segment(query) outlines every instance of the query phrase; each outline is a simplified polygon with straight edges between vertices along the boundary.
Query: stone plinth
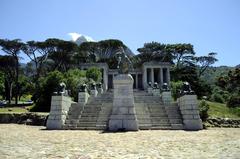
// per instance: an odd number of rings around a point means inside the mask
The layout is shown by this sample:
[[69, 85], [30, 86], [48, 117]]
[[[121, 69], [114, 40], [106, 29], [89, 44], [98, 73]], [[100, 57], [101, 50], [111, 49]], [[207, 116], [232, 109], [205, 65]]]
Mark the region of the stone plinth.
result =
[[92, 96], [97, 97], [98, 93], [99, 92], [95, 89], [91, 90], [90, 91]]
[[153, 92], [153, 88], [152, 87], [148, 87], [147, 89], [147, 93], [152, 94]]
[[202, 120], [200, 119], [199, 110], [198, 106], [197, 99], [196, 95], [184, 95], [178, 99], [178, 103], [180, 107], [180, 110], [182, 115], [184, 127], [185, 130], [199, 130], [203, 129]]
[[103, 94], [104, 91], [103, 88], [98, 88], [97, 90], [99, 94]]
[[162, 94], [162, 99], [164, 104], [167, 105], [171, 104], [172, 100], [171, 91], [163, 91]]
[[109, 124], [109, 130], [112, 131], [117, 131], [121, 130], [130, 131], [137, 131], [138, 129], [138, 122], [136, 117], [136, 113], [134, 105], [133, 86], [133, 79], [131, 75], [127, 74], [120, 74], [116, 76], [115, 76], [113, 80], [114, 88], [114, 95], [112, 112], [110, 117]]
[[64, 127], [65, 122], [66, 118], [67, 115], [72, 102], [70, 97], [62, 96], [52, 96], [51, 104], [51, 108], [47, 122], [46, 126], [48, 130], [49, 129], [63, 129]]
[[153, 88], [152, 91], [153, 96], [160, 96], [160, 89], [156, 88]]
[[82, 104], [80, 105], [85, 105], [87, 102], [90, 95], [89, 96], [88, 92], [79, 92], [78, 95], [78, 103]]

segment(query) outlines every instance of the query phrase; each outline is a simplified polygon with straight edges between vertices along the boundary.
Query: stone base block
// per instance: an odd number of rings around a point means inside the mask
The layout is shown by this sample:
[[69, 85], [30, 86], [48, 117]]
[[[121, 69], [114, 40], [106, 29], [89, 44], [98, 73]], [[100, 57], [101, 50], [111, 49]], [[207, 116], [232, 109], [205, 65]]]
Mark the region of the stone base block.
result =
[[136, 119], [110, 119], [109, 122], [109, 131], [138, 131], [138, 123]]
[[200, 119], [196, 120], [183, 120], [184, 125], [184, 129], [187, 130], [202, 130], [203, 128], [202, 120]]
[[63, 126], [62, 121], [58, 120], [52, 120], [48, 119], [46, 125], [47, 129], [52, 130], [58, 130], [62, 129], [62, 124]]

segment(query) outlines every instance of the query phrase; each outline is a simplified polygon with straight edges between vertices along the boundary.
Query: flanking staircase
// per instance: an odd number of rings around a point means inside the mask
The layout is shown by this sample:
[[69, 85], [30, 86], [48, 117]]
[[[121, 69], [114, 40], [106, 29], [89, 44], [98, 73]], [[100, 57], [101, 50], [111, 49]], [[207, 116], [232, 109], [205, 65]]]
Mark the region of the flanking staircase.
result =
[[154, 130], [163, 129], [182, 129], [182, 122], [181, 115], [179, 109], [176, 104], [166, 105], [163, 104], [161, 98], [158, 96], [153, 96], [144, 91], [135, 91], [134, 94], [135, 108], [139, 126], [139, 129], [145, 130], [148, 129]]
[[183, 125], [182, 116], [179, 108], [177, 104], [178, 103], [172, 103], [169, 105], [165, 106], [165, 109], [167, 113], [171, 126], [171, 128], [175, 130], [179, 130], [183, 129]]
[[81, 118], [81, 115], [83, 110], [83, 106], [78, 103], [72, 103], [70, 108], [69, 109], [68, 114], [66, 119], [64, 128], [67, 129], [76, 129], [78, 123], [80, 118]]
[[87, 104], [84, 106], [80, 106], [78, 103], [77, 106], [74, 103], [70, 108], [65, 124], [65, 129], [89, 130], [102, 130], [107, 129], [108, 119], [112, 110], [113, 96], [112, 92], [109, 91], [102, 94], [96, 97], [90, 97]]

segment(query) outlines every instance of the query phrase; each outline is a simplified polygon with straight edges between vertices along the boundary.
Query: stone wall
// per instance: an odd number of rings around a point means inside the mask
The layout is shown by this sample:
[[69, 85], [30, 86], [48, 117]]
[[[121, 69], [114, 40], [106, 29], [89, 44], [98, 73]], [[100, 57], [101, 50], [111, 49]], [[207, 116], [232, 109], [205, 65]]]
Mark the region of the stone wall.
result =
[[70, 107], [73, 102], [72, 102], [70, 97], [62, 96], [52, 96], [51, 107], [51, 108], [47, 122], [47, 129], [62, 129], [64, 128], [64, 124]]
[[31, 125], [44, 126], [46, 125], [46, 121], [48, 116], [48, 113], [1, 113], [0, 116], [0, 123], [11, 123], [24, 124]]
[[184, 128], [186, 130], [199, 130], [203, 129], [202, 120], [200, 119], [199, 110], [198, 106], [197, 99], [196, 95], [184, 95], [178, 99], [178, 105], [179, 105], [183, 120]]
[[240, 119], [236, 119], [222, 118], [209, 118], [205, 123], [204, 121], [204, 126], [207, 127], [227, 127], [236, 128], [240, 128]]

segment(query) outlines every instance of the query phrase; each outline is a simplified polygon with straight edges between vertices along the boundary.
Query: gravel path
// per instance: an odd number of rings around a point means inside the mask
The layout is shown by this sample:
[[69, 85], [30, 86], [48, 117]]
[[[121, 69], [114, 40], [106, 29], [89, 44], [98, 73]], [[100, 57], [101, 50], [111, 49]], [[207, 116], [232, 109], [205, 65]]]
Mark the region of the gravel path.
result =
[[222, 128], [191, 132], [187, 131], [172, 131], [164, 130], [144, 131], [120, 133], [104, 133], [97, 131], [52, 131], [44, 130], [44, 127], [9, 124], [0, 124], [0, 159], [11, 158], [60, 158], [73, 159], [108, 158], [115, 158], [119, 159], [124, 158], [138, 159], [153, 158], [235, 158], [240, 158], [240, 129], [235, 128]]

